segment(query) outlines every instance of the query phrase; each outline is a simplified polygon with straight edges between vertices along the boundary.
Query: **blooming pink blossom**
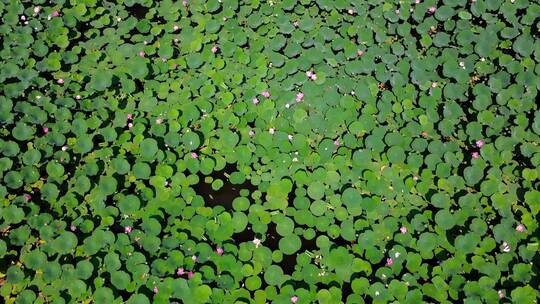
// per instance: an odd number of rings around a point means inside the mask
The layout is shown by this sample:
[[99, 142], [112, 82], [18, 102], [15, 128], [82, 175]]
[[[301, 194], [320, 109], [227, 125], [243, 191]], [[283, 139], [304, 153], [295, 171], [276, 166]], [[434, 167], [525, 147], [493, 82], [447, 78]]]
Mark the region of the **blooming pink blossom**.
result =
[[182, 276], [185, 272], [184, 268], [178, 268], [177, 273], [178, 276]]
[[222, 255], [224, 252], [224, 250], [220, 247], [219, 246], [216, 250], [216, 252], [218, 255]]
[[213, 46], [211, 49], [212, 53], [214, 53], [214, 54], [218, 52], [219, 48], [217, 46]]
[[274, 134], [275, 133], [275, 129], [274, 128], [270, 128], [269, 131], [270, 134]]
[[261, 247], [261, 240], [257, 238], [253, 238], [255, 239], [252, 241], [255, 245], [257, 249], [260, 245]]
[[499, 289], [498, 294], [499, 299], [504, 299], [505, 297], [505, 296], [502, 290], [500, 290]]
[[299, 21], [294, 21], [293, 24], [294, 27], [298, 27], [299, 25]]
[[145, 39], [143, 42], [144, 45], [147, 45], [148, 43], [147, 39], [146, 41]]
[[70, 227], [70, 229], [72, 232], [76, 230], [77, 229], [75, 225], [72, 224]]
[[35, 6], [33, 9], [34, 14], [39, 14], [41, 10], [41, 6]]
[[198, 158], [198, 156], [196, 152], [192, 152], [191, 154], [191, 158], [194, 159]]
[[127, 226], [124, 228], [124, 232], [128, 234], [130, 234], [132, 232], [132, 228], [131, 226]]
[[408, 230], [407, 229], [405, 226], [403, 226], [400, 228], [400, 232], [403, 234], [406, 234]]
[[476, 152], [472, 152], [471, 155], [473, 158], [474, 159], [478, 159], [480, 157], [479, 153], [475, 151]]
[[332, 143], [337, 147], [341, 146], [340, 145], [340, 141], [338, 140], [336, 140]]
[[270, 96], [270, 95], [269, 91], [264, 91], [260, 94], [266, 98], [269, 98]]
[[300, 102], [302, 101], [304, 97], [304, 93], [301, 93], [301, 92], [297, 94], [296, 97], [296, 102]]
[[522, 224], [520, 224], [516, 226], [516, 231], [520, 232], [524, 232], [525, 230], [525, 226]]
[[188, 274], [188, 278], [191, 279], [194, 275], [195, 274], [191, 271], [189, 271]]
[[418, 181], [419, 179], [419, 177], [415, 175], [414, 174], [413, 179], [414, 181]]
[[44, 133], [48, 133], [49, 132], [49, 128], [47, 127], [43, 127], [43, 129], [42, 129]]
[[128, 123], [128, 128], [132, 128], [133, 127], [133, 123], [129, 122], [131, 123]]
[[507, 242], [503, 242], [502, 247], [503, 245], [503, 247], [502, 251], [505, 252], [510, 252], [511, 248], [509, 244]]
[[61, 78], [57, 80], [58, 85], [59, 84], [63, 84], [64, 83], [64, 79], [62, 78]]
[[175, 24], [173, 27], [173, 31], [178, 31], [179, 30], [179, 26]]
[[437, 83], [436, 82], [432, 82], [431, 85], [432, 88], [436, 88], [437, 87]]
[[167, 58], [165, 57], [163, 57], [161, 58], [162, 62], [166, 62], [167, 60]]
[[306, 70], [306, 76], [310, 78], [312, 77], [313, 73], [313, 72], [308, 70], [307, 72]]
[[160, 118], [158, 118], [155, 120], [156, 124], [160, 124], [164, 121]]
[[393, 260], [392, 258], [387, 258], [386, 261], [386, 266], [392, 266], [394, 261]]
[[415, 0], [415, 4], [419, 4], [421, 1], [422, 0]]
[[311, 77], [310, 76], [311, 80], [316, 80], [317, 78], [317, 76], [314, 72]]
[[432, 6], [428, 8], [428, 13], [430, 14], [434, 14], [436, 11], [436, 7]]
[[357, 55], [359, 56], [363, 56], [364, 52], [365, 51], [359, 50], [357, 50]]
[[23, 196], [25, 200], [26, 202], [27, 200], [27, 202], [31, 200], [32, 196], [29, 194], [24, 194]]
[[253, 97], [252, 100], [253, 104], [256, 105], [260, 102], [257, 97]]
[[484, 145], [484, 141], [482, 140], [478, 140], [475, 142], [476, 146], [476, 147], [480, 148]]
[[348, 9], [348, 14], [352, 15], [356, 13], [355, 12], [353, 9]]
[[158, 292], [158, 288], [159, 287], [155, 286], [154, 285], [153, 292], [157, 294]]
[[252, 137], [255, 135], [255, 132], [252, 130], [249, 130], [248, 134], [251, 138]]
[[197, 260], [197, 256], [195, 255], [194, 255], [191, 257], [192, 261], [196, 261]]
[[53, 11], [51, 15], [52, 17], [56, 17], [60, 16], [60, 13], [57, 11]]
[[296, 296], [292, 296], [290, 300], [291, 300], [291, 303], [297, 303], [298, 299], [298, 297]]
[[139, 54], [140, 57], [145, 57], [145, 52], [144, 51], [140, 51]]
[[188, 5], [188, 1], [187, 0], [183, 0], [182, 2], [183, 6], [187, 6]]
[[81, 98], [81, 96], [80, 95], [76, 95], [75, 98], [76, 100], [80, 100]]
[[127, 117], [128, 120], [132, 120], [133, 118], [133, 116], [130, 112], [129, 114], [128, 112]]

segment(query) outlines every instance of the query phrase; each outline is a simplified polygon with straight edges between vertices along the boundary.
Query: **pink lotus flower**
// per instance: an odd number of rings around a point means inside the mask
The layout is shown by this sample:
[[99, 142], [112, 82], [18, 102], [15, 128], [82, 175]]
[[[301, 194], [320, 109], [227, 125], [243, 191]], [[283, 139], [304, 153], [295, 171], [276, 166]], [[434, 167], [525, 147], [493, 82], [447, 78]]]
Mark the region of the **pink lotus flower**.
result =
[[19, 18], [23, 21], [27, 20], [26, 19], [26, 16], [24, 15], [23, 15]]
[[178, 66], [178, 64], [174, 63], [173, 65], [173, 69], [176, 69]]
[[72, 224], [70, 227], [70, 229], [72, 232], [76, 230], [77, 229], [75, 225]]
[[154, 286], [153, 291], [156, 295], [158, 293], [158, 289], [157, 286]]
[[214, 54], [218, 52], [219, 48], [217, 46], [213, 46], [211, 49], [212, 53], [214, 53]]
[[178, 268], [177, 273], [178, 276], [181, 276], [185, 273], [184, 268]]
[[336, 140], [332, 143], [337, 147], [341, 146], [340, 145], [340, 141], [338, 140]]
[[432, 88], [436, 88], [437, 87], [437, 83], [436, 82], [432, 82], [431, 85]]
[[386, 266], [392, 266], [394, 261], [393, 260], [392, 258], [387, 258], [386, 261]]
[[60, 16], [60, 13], [57, 11], [53, 11], [51, 15], [51, 17], [56, 17]]
[[264, 91], [260, 94], [266, 98], [269, 98], [270, 96], [270, 95], [269, 91]]
[[304, 97], [304, 93], [301, 93], [301, 92], [297, 94], [296, 97], [296, 102], [300, 102], [302, 101]]
[[128, 115], [127, 113], [127, 118], [128, 120], [132, 120], [133, 118], [133, 116], [130, 112]]
[[222, 255], [224, 252], [224, 250], [220, 247], [219, 246], [216, 250], [216, 252], [218, 255]]
[[274, 128], [270, 128], [269, 131], [270, 134], [274, 134], [275, 133], [275, 129]]
[[357, 55], [359, 56], [363, 56], [364, 52], [365, 51], [359, 50], [357, 50]]
[[57, 83], [60, 84], [64, 84], [64, 80], [65, 79], [61, 78], [57, 80]]
[[400, 232], [403, 234], [406, 234], [408, 230], [407, 229], [405, 226], [403, 226], [400, 228]]
[[476, 152], [472, 152], [471, 155], [473, 159], [478, 159], [480, 157], [479, 153], [475, 151]]
[[306, 76], [310, 78], [312, 77], [313, 73], [312, 71], [306, 71]]
[[484, 145], [484, 141], [482, 140], [478, 140], [475, 142], [476, 146], [476, 147], [480, 148]]
[[196, 261], [197, 260], [197, 256], [194, 255], [191, 257], [192, 261]]
[[396, 9], [395, 12], [398, 16], [400, 14], [400, 10], [398, 9]]
[[297, 303], [298, 299], [298, 297], [296, 296], [292, 296], [290, 300], [291, 300], [291, 303]]
[[178, 31], [179, 30], [179, 26], [175, 24], [173, 27], [173, 31]]
[[76, 95], [75, 98], [76, 100], [80, 100], [81, 98], [81, 96], [80, 95]]
[[48, 133], [49, 132], [49, 128], [47, 127], [43, 127], [43, 129], [42, 129], [44, 133]]
[[311, 77], [310, 76], [311, 80], [316, 80], [317, 78], [317, 76], [314, 72]]
[[415, 175], [414, 174], [413, 179], [414, 181], [418, 181], [419, 179], [419, 177]]
[[24, 194], [23, 196], [25, 200], [26, 202], [27, 200], [27, 202], [31, 200], [32, 196], [29, 194]]
[[133, 127], [133, 123], [129, 122], [131, 123], [128, 123], [128, 128], [132, 128]]
[[432, 6], [428, 8], [428, 13], [430, 14], [434, 14], [436, 11], [436, 7]]
[[189, 271], [188, 274], [188, 278], [191, 279], [194, 275], [195, 274], [191, 271]]
[[160, 118], [158, 118], [155, 120], [156, 124], [160, 124], [164, 121]]
[[257, 97], [253, 97], [252, 100], [253, 104], [256, 105], [260, 102]]
[[131, 226], [127, 226], [124, 228], [124, 232], [128, 234], [130, 234], [132, 232], [132, 228]]
[[187, 0], [183, 0], [182, 2], [183, 6], [187, 6], [188, 5], [188, 1]]
[[33, 9], [34, 14], [39, 14], [41, 10], [41, 6], [35, 6]]
[[194, 159], [198, 158], [198, 154], [194, 152], [191, 153], [191, 158]]
[[505, 297], [504, 293], [503, 293], [501, 289], [500, 291], [499, 289], [498, 294], [499, 299], [504, 299]]
[[518, 224], [520, 225], [517, 225], [515, 229], [516, 229], [516, 231], [520, 232], [524, 232], [525, 230], [525, 226], [522, 224]]
[[144, 51], [140, 51], [139, 54], [140, 57], [145, 57], [145, 52]]

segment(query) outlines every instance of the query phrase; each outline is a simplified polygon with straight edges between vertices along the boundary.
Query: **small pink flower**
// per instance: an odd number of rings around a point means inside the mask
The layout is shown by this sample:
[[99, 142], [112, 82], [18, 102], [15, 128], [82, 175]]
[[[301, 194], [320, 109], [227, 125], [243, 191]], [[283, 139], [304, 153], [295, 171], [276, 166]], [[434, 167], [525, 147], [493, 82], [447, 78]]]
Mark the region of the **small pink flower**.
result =
[[400, 14], [400, 10], [398, 9], [396, 9], [395, 12], [398, 16]]
[[41, 10], [41, 6], [35, 6], [33, 9], [34, 14], [39, 14]]
[[386, 266], [392, 266], [393, 264], [393, 259], [391, 258], [387, 258], [386, 261]]
[[480, 157], [479, 153], [475, 151], [476, 152], [472, 152], [471, 155], [473, 158], [474, 159], [478, 159]]
[[264, 91], [260, 94], [266, 98], [269, 98], [270, 96], [270, 95], [269, 91]]
[[68, 146], [64, 146], [60, 149], [63, 151], [67, 151], [68, 150]]
[[27, 200], [27, 202], [31, 200], [32, 196], [29, 194], [24, 194], [23, 196], [25, 200], [26, 202]]
[[436, 88], [437, 87], [437, 83], [436, 82], [432, 82], [431, 85], [432, 88]]
[[173, 69], [176, 69], [178, 66], [178, 64], [174, 63], [173, 65]]
[[51, 15], [52, 17], [56, 17], [60, 16], [60, 13], [57, 11], [53, 11]]
[[161, 58], [162, 62], [166, 62], [167, 60], [167, 58], [165, 57], [163, 57]]
[[191, 257], [192, 261], [196, 261], [197, 260], [197, 256], [194, 255]]
[[407, 229], [405, 226], [403, 226], [400, 228], [400, 232], [403, 234], [406, 234], [408, 230]]
[[65, 79], [61, 78], [57, 80], [57, 83], [60, 84], [64, 84], [64, 80]]
[[434, 14], [436, 11], [436, 7], [432, 6], [428, 8], [428, 13], [430, 14]]
[[291, 142], [293, 139], [293, 135], [289, 134], [288, 137], [288, 138]]
[[191, 158], [193, 159], [197, 159], [198, 158], [198, 154], [196, 152], [192, 152], [191, 154]]
[[144, 45], [147, 45], [148, 43], [147, 39], [146, 41], [145, 39], [143, 42]]
[[516, 231], [520, 232], [524, 232], [525, 230], [525, 226], [522, 224], [518, 224], [520, 225], [517, 225], [515, 229], [516, 229]]
[[48, 133], [49, 132], [49, 128], [47, 127], [43, 127], [43, 129], [42, 129], [44, 133]]
[[132, 232], [132, 228], [131, 226], [127, 226], [124, 228], [124, 232], [128, 234], [130, 234]]
[[338, 140], [336, 140], [332, 143], [337, 147], [341, 146], [340, 145], [340, 141]]
[[219, 50], [217, 46], [213, 46], [211, 49], [212, 53], [214, 53], [214, 54], [218, 52], [218, 50]]
[[188, 274], [188, 278], [191, 279], [194, 275], [195, 274], [191, 271], [189, 271]]
[[299, 21], [294, 21], [293, 24], [294, 27], [298, 27], [299, 25]]
[[419, 179], [419, 177], [415, 175], [414, 174], [413, 179], [414, 181], [418, 181]]
[[317, 76], [314, 72], [311, 77], [310, 76], [311, 80], [316, 80], [317, 78]]
[[164, 121], [160, 118], [158, 118], [155, 120], [156, 124], [160, 124]]
[[359, 50], [357, 50], [357, 55], [359, 56], [363, 56], [364, 52], [365, 51]]
[[75, 225], [72, 224], [70, 227], [70, 229], [72, 232], [76, 230], [77, 229]]
[[312, 71], [306, 71], [306, 76], [310, 78], [312, 77], [313, 73]]
[[173, 31], [178, 31], [179, 30], [179, 26], [175, 24], [173, 27]]
[[352, 15], [356, 13], [355, 12], [353, 9], [348, 9], [348, 14]]
[[185, 273], [184, 268], [178, 268], [177, 273], [178, 276], [181, 276]]
[[216, 252], [218, 255], [222, 255], [224, 252], [224, 250], [220, 247], [219, 246], [216, 250]]
[[26, 19], [26, 16], [24, 15], [23, 15], [19, 18], [23, 21], [27, 20]]
[[144, 51], [140, 51], [139, 54], [140, 57], [145, 57], [145, 52]]
[[76, 100], [80, 100], [81, 98], [81, 96], [80, 95], [76, 95], [75, 98]]
[[157, 286], [154, 286], [153, 291], [156, 295], [158, 293], [158, 289]]
[[133, 127], [133, 123], [129, 122], [131, 123], [128, 123], [128, 128], [132, 128]]
[[502, 290], [500, 290], [499, 289], [498, 294], [499, 299], [504, 299], [505, 297], [505, 296]]
[[252, 130], [249, 130], [248, 134], [251, 138], [252, 137], [255, 135], [255, 132]]
[[419, 4], [421, 1], [422, 0], [415, 0], [415, 4]]
[[183, 0], [182, 2], [183, 6], [187, 6], [188, 5], [188, 1], [187, 0]]
[[291, 300], [291, 303], [297, 303], [298, 299], [298, 297], [296, 296], [292, 296], [290, 300]]
[[252, 241], [255, 245], [257, 249], [260, 245], [261, 247], [261, 240], [257, 238], [253, 238], [255, 239]]
[[253, 104], [256, 105], [260, 102], [257, 97], [253, 97], [252, 100]]
[[133, 118], [133, 116], [130, 112], [128, 115], [127, 113], [127, 118], [128, 120], [132, 120]]
[[296, 102], [300, 102], [302, 101], [304, 97], [304, 93], [301, 93], [301, 92], [297, 94], [296, 97]]
[[482, 140], [478, 140], [475, 142], [476, 146], [476, 147], [480, 148], [484, 145], [484, 141]]
[[275, 129], [274, 128], [270, 128], [269, 131], [270, 134], [274, 134], [275, 133]]

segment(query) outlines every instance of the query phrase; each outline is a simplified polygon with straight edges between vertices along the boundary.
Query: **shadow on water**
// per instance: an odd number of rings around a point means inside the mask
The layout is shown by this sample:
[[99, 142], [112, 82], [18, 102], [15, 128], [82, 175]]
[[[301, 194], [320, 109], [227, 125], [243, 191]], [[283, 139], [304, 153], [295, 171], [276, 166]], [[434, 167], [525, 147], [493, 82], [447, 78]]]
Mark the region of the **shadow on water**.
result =
[[133, 5], [126, 7], [126, 9], [131, 16], [133, 16], [139, 20], [144, 19], [146, 14], [148, 13], [149, 9], [148, 7], [145, 7], [137, 3]]

